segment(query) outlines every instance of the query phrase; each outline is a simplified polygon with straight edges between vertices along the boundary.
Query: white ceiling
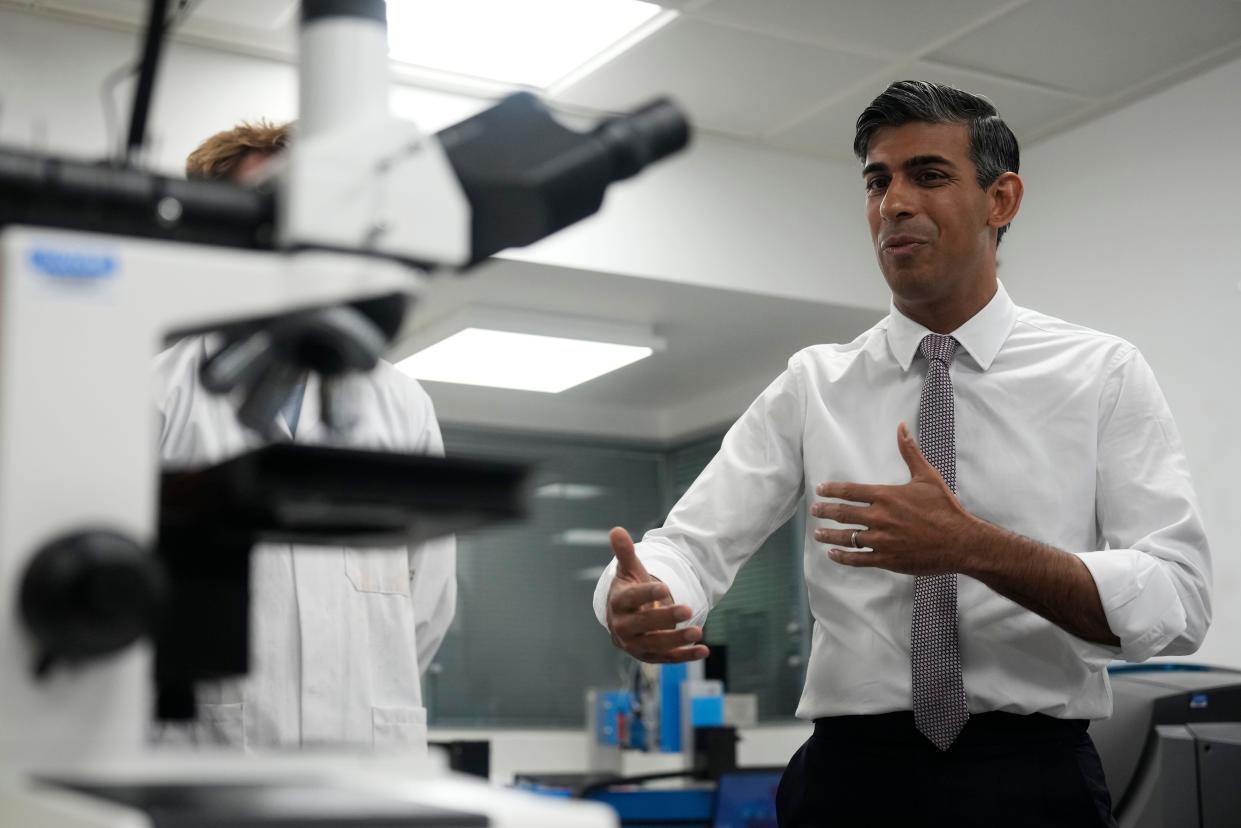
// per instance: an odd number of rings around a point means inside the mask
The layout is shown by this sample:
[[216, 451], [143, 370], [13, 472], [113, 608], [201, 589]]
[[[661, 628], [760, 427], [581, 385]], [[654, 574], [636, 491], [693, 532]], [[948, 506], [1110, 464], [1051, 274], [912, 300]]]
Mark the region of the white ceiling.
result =
[[787, 150], [851, 161], [853, 124], [863, 107], [891, 81], [918, 77], [948, 83], [989, 96], [1026, 145], [1241, 54], [1241, 2], [1231, 0], [774, 0], [659, 0], [664, 5], [682, 10], [682, 17], [556, 97], [587, 108], [625, 109], [660, 89], [684, 102], [698, 126]]
[[[598, 434], [633, 440], [671, 442], [726, 426], [784, 369], [790, 355], [809, 344], [850, 341], [882, 316], [875, 310], [765, 296], [614, 274], [495, 259], [463, 276], [435, 278], [407, 321], [407, 336], [472, 304], [589, 317], [648, 325], [667, 342], [665, 351], [556, 395], [425, 382], [442, 421], [464, 424]], [[411, 351], [399, 341], [389, 357], [396, 362]]]
[[[591, 114], [626, 110], [658, 94], [670, 94], [686, 107], [698, 129], [793, 152], [849, 161], [855, 116], [889, 81], [915, 77], [947, 82], [991, 97], [1025, 146], [1241, 55], [1241, 0], [655, 0], [681, 16], [611, 62], [551, 96], [567, 109]], [[284, 59], [295, 55], [296, 0], [200, 0], [178, 36], [186, 40]], [[147, 0], [0, 0], [0, 4], [133, 26], [140, 22]], [[495, 95], [495, 87], [401, 71], [404, 80], [475, 95]]]

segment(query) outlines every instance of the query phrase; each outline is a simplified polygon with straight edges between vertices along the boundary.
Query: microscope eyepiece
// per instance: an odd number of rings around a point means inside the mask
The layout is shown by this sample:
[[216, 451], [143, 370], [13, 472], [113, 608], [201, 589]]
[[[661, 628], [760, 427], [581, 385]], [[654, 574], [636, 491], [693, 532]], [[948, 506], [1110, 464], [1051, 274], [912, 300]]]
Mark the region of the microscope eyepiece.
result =
[[518, 92], [478, 115], [442, 131], [437, 136], [463, 188], [472, 212], [470, 265], [507, 248], [531, 244], [598, 211], [606, 187], [687, 146], [690, 127], [676, 105], [663, 98], [632, 112], [607, 119], [590, 132], [579, 132], [564, 127], [534, 95]]
[[594, 135], [605, 145], [612, 160], [613, 181], [631, 177], [649, 165], [686, 147], [689, 140], [689, 125], [680, 110], [669, 99], [661, 98], [630, 113], [607, 119], [594, 130]]

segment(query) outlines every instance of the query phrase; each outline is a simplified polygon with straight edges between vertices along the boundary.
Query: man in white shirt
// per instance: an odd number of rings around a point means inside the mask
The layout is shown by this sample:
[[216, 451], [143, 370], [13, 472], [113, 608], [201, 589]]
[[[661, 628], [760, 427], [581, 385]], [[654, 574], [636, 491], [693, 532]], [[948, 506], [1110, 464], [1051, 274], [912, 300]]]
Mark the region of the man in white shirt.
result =
[[[199, 689], [198, 719], [192, 728], [164, 728], [161, 741], [225, 745], [247, 749], [349, 746], [365, 749], [425, 751], [427, 734], [420, 682], [453, 619], [456, 595], [456, 541], [450, 536], [400, 550], [360, 549], [262, 544], [251, 554], [251, 673], [242, 680], [212, 683]], [[199, 379], [199, 368], [210, 350], [207, 337], [185, 339], [155, 358], [155, 395], [159, 415], [161, 456], [166, 466], [198, 467], [215, 464], [264, 442], [239, 424], [234, 400], [206, 392]], [[348, 446], [443, 455], [443, 444], [430, 399], [418, 383], [382, 361], [356, 387]], [[241, 181], [289, 143], [288, 127], [260, 123], [241, 125], [208, 138], [187, 160], [188, 176]], [[279, 425], [285, 440], [319, 445], [332, 441], [320, 415], [318, 378], [310, 375], [283, 409]]]
[[867, 214], [878, 262], [893, 295], [891, 314], [851, 343], [803, 349], [729, 431], [717, 455], [659, 528], [635, 547], [624, 529], [612, 530], [615, 561], [599, 580], [594, 609], [620, 648], [645, 661], [674, 662], [705, 657], [701, 625], [756, 547], [799, 508], [809, 512], [804, 568], [815, 627], [799, 717], [815, 720], [815, 733], [790, 761], [777, 798], [781, 826], [853, 825], [1111, 826], [1111, 801], [1086, 725], [1112, 712], [1106, 664], [1195, 651], [1210, 620], [1210, 558], [1185, 457], [1170, 412], [1148, 365], [1129, 342], [1015, 306], [996, 276], [996, 248], [1023, 198], [1016, 139], [987, 101], [948, 87], [906, 80], [888, 87], [859, 117], [854, 150], [862, 161]]

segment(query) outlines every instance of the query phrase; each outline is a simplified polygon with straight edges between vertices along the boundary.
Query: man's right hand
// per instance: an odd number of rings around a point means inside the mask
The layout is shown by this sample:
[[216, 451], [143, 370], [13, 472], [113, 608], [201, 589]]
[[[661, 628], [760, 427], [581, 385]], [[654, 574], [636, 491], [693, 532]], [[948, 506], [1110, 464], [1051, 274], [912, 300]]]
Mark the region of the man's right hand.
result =
[[647, 573], [637, 556], [631, 536], [622, 527], [611, 529], [610, 541], [617, 564], [615, 576], [607, 599], [607, 624], [614, 644], [639, 660], [651, 663], [677, 663], [702, 659], [708, 655], [708, 647], [697, 643], [702, 639], [702, 629], [696, 625], [677, 630], [676, 625], [690, 618], [693, 612], [686, 605], [671, 605], [671, 595], [665, 584]]

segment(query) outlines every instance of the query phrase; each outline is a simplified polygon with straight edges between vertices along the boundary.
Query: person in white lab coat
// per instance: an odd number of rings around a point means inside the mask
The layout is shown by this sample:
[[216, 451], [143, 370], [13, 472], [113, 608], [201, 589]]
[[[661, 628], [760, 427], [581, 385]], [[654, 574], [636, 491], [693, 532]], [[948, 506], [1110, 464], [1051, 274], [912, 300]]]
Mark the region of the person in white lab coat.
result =
[[[200, 686], [198, 719], [191, 728], [164, 728], [156, 737], [161, 741], [219, 744], [249, 749], [332, 746], [426, 750], [426, 716], [419, 684], [453, 619], [456, 596], [456, 540], [448, 536], [403, 550], [358, 549], [263, 544], [252, 552], [251, 673], [243, 679]], [[233, 401], [207, 392], [198, 380], [199, 366], [209, 353], [209, 338], [195, 337], [181, 341], [155, 359], [155, 387], [161, 457], [166, 467], [198, 467], [217, 463], [263, 443], [239, 424]], [[383, 361], [358, 387], [363, 398], [353, 401], [358, 420], [350, 434], [349, 446], [443, 455], [443, 444], [431, 401], [419, 384]], [[187, 159], [188, 176], [239, 180], [288, 143], [288, 128], [263, 123], [242, 125], [209, 138]], [[318, 377], [311, 376], [282, 412], [281, 428], [291, 441], [310, 444], [330, 442], [320, 417]]]

